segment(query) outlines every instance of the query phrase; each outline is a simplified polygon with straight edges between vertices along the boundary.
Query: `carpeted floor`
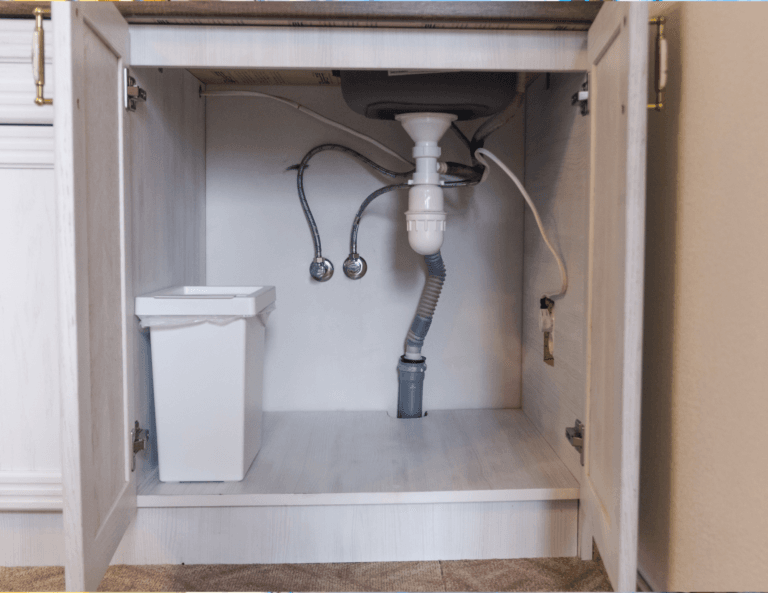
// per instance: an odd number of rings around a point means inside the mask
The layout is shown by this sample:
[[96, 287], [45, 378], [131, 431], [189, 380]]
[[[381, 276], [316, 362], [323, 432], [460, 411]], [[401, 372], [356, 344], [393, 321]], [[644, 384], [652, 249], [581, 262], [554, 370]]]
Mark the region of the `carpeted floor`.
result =
[[[612, 591], [601, 560], [597, 555], [594, 561], [581, 561], [576, 558], [421, 562], [320, 564], [239, 565], [191, 565], [111, 566], [100, 586], [99, 591], [564, 591]], [[29, 568], [0, 568], [0, 591], [62, 591], [64, 587], [63, 567], [33, 567]]]

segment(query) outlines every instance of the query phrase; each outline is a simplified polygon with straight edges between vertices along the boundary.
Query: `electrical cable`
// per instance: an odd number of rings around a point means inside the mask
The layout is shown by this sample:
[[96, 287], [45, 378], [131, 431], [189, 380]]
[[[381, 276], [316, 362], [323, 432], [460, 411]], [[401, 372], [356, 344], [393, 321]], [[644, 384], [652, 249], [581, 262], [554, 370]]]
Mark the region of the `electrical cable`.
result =
[[394, 178], [405, 176], [412, 174], [413, 170], [405, 172], [398, 172], [390, 170], [376, 163], [354, 150], [342, 145], [334, 144], [324, 144], [316, 147], [309, 151], [304, 157], [298, 167], [297, 180], [297, 186], [299, 198], [313, 238], [315, 253], [315, 258], [322, 258], [320, 235], [317, 225], [312, 214], [304, 192], [303, 181], [304, 172], [307, 167], [309, 160], [318, 153], [329, 150], [334, 150], [347, 153], [378, 172], [386, 176]]
[[259, 92], [242, 90], [235, 91], [213, 90], [211, 91], [202, 91], [200, 96], [251, 96], [271, 99], [292, 107], [326, 124], [346, 132], [370, 143], [386, 153], [396, 158], [406, 164], [413, 166], [413, 162], [403, 157], [394, 151], [373, 138], [326, 117], [296, 102], [286, 98]]
[[545, 231], [539, 214], [532, 200], [522, 184], [513, 172], [491, 152], [484, 148], [480, 148], [475, 151], [476, 158], [488, 169], [488, 164], [483, 155], [494, 161], [512, 180], [518, 188], [531, 209], [543, 239], [549, 249], [557, 262], [561, 277], [561, 287], [559, 292], [552, 294], [544, 294], [543, 297], [551, 299], [565, 294], [568, 286], [567, 274], [564, 264], [552, 245]]

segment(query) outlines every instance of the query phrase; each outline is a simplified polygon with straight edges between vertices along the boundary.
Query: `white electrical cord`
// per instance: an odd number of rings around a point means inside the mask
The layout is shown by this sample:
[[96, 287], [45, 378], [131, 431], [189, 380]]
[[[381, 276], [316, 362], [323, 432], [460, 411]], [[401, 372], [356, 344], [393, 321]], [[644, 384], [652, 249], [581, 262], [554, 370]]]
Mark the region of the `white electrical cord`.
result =
[[[543, 227], [543, 225], [535, 205], [522, 184], [514, 173], [507, 167], [492, 153], [484, 148], [480, 148], [475, 151], [476, 158], [486, 167], [486, 173], [489, 167], [482, 155], [489, 157], [493, 161], [511, 178], [518, 188], [531, 209], [543, 239], [549, 249], [556, 260], [560, 271], [561, 279], [561, 287], [559, 292], [554, 294], [545, 294], [544, 296], [550, 298], [565, 295], [568, 284], [566, 270], [564, 264], [552, 245]], [[484, 173], [483, 179], [484, 181], [486, 176]]]
[[202, 96], [248, 96], [266, 98], [271, 99], [292, 107], [326, 124], [349, 133], [370, 143], [406, 164], [411, 166], [415, 164], [408, 160], [374, 139], [362, 133], [356, 131], [342, 124], [327, 118], [289, 99], [255, 91], [249, 91], [243, 90], [235, 91], [213, 90], [211, 91], [202, 91]]

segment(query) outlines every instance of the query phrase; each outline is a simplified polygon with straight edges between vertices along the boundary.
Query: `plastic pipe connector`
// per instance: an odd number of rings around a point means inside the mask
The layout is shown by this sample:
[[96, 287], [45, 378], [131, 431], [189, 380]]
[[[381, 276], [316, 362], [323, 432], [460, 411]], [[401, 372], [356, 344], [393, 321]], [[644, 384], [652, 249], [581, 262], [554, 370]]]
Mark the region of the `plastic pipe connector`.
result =
[[423, 391], [423, 384], [425, 375], [426, 367], [425, 359], [418, 361], [412, 361], [401, 357], [398, 366], [399, 381], [397, 418], [422, 418]]
[[396, 116], [414, 142], [413, 155], [416, 165], [412, 179], [409, 183], [413, 186], [409, 193], [409, 209], [406, 213], [406, 222], [410, 246], [420, 255], [433, 255], [441, 249], [446, 223], [446, 214], [443, 209], [443, 192], [440, 186], [439, 159], [441, 151], [437, 143], [456, 118], [454, 114], [430, 113], [410, 113]]
[[443, 189], [436, 185], [416, 185], [409, 190], [409, 209], [406, 213], [406, 226], [408, 233], [409, 243], [414, 251], [422, 255], [432, 255], [439, 251], [443, 242], [443, 234], [446, 228], [446, 214], [443, 209], [444, 205]]

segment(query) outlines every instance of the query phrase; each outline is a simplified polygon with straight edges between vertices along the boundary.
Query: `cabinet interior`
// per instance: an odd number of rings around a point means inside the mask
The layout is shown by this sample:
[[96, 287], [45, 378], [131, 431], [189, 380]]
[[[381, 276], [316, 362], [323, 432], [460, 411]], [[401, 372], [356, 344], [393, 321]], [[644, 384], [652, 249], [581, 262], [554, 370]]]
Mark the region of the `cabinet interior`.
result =
[[[630, 590], [635, 581], [643, 285], [648, 19], [643, 3], [577, 7], [534, 6], [457, 8], [470, 22], [455, 11], [415, 22], [422, 8], [305, 6], [298, 11], [313, 23], [283, 19], [297, 11], [287, 6], [223, 6], [194, 12], [188, 7], [53, 6], [50, 84], [56, 115], [55, 133], [43, 139], [50, 152], [50, 236], [37, 245], [53, 257], [39, 271], [57, 279], [58, 291], [43, 291], [58, 315], [50, 391], [61, 405], [22, 420], [15, 431], [36, 450], [51, 441], [28, 436], [55, 429], [60, 451], [29, 461], [34, 473], [11, 476], [9, 491], [25, 492], [10, 510], [59, 510], [64, 514], [34, 513], [34, 530], [20, 512], [3, 516], [23, 538], [24, 563], [66, 564], [68, 589], [94, 590], [107, 565], [391, 561], [589, 556], [594, 537], [616, 589]], [[426, 418], [404, 422], [391, 417], [397, 395], [396, 362], [424, 280], [424, 264], [404, 240], [405, 195], [380, 196], [363, 218], [359, 244], [370, 270], [362, 281], [350, 281], [342, 273], [353, 215], [364, 197], [387, 182], [339, 153], [318, 155], [307, 170], [306, 189], [336, 276], [323, 286], [310, 280], [311, 241], [296, 193], [295, 165], [310, 148], [324, 142], [341, 142], [395, 169], [398, 164], [360, 141], [267, 99], [204, 97], [200, 90], [253, 89], [287, 96], [408, 154], [411, 143], [397, 124], [362, 119], [344, 106], [333, 70], [393, 68], [533, 72], [523, 108], [486, 145], [522, 177], [569, 272], [569, 291], [554, 307], [554, 366], [546, 365], [539, 322], [539, 298], [559, 286], [558, 270], [517, 190], [492, 164], [489, 181], [479, 187], [448, 192], [447, 281], [427, 342]], [[150, 337], [134, 315], [134, 298], [172, 285], [268, 283], [277, 287], [277, 309], [267, 324], [263, 451], [244, 480], [236, 483], [162, 483], [158, 480]], [[564, 431], [579, 419], [587, 425], [585, 470]], [[131, 113], [125, 111], [126, 66], [149, 98]], [[153, 435], [147, 452], [137, 455], [134, 474], [129, 434], [137, 421]], [[449, 133], [442, 143], [446, 159], [466, 162], [466, 150]], [[571, 102], [589, 71], [589, 117]], [[26, 244], [47, 233], [32, 211], [18, 229], [32, 229]], [[48, 550], [36, 540], [59, 537]], [[43, 497], [38, 482], [56, 494]]]
[[[407, 191], [380, 196], [366, 212], [360, 227], [359, 250], [370, 266], [363, 280], [351, 281], [342, 272], [353, 216], [366, 195], [391, 182], [342, 154], [326, 152], [314, 158], [305, 176], [305, 190], [321, 233], [324, 253], [337, 269], [330, 283], [317, 283], [308, 276], [313, 244], [297, 195], [295, 166], [313, 146], [330, 142], [346, 145], [389, 168], [400, 169], [398, 161], [367, 143], [268, 98], [199, 96], [205, 80], [226, 79], [227, 74], [168, 68], [134, 68], [131, 73], [150, 98], [130, 116], [130, 230], [132, 291], [134, 296], [175, 284], [276, 285], [278, 306], [267, 322], [264, 392], [265, 434], [261, 452], [243, 483], [162, 483], [158, 481], [156, 446], [139, 463], [139, 506], [322, 504], [385, 504], [393, 501], [438, 502], [578, 499], [579, 455], [564, 438], [565, 428], [584, 415], [585, 274], [587, 258], [589, 148], [587, 121], [569, 99], [584, 79], [581, 73], [542, 74], [532, 80], [520, 111], [485, 144], [523, 179], [569, 272], [569, 291], [555, 306], [555, 366], [543, 362], [543, 335], [538, 326], [540, 294], [559, 286], [558, 270], [521, 195], [499, 169], [493, 167], [488, 181], [477, 187], [446, 190], [447, 229], [442, 253], [449, 273], [424, 350], [429, 368], [423, 404], [429, 415], [421, 420], [394, 419], [397, 395], [396, 364], [426, 276], [423, 259], [408, 247], [404, 222]], [[405, 156], [413, 144], [397, 122], [366, 119], [348, 109], [336, 84], [307, 84], [315, 73], [296, 71], [292, 80], [305, 83], [242, 87], [288, 98], [377, 139]], [[133, 374], [138, 420], [154, 434], [149, 337], [133, 318]], [[444, 160], [468, 162], [468, 151], [449, 130], [441, 142]], [[286, 82], [274, 73], [251, 71], [240, 80]], [[469, 136], [482, 120], [458, 124]]]

